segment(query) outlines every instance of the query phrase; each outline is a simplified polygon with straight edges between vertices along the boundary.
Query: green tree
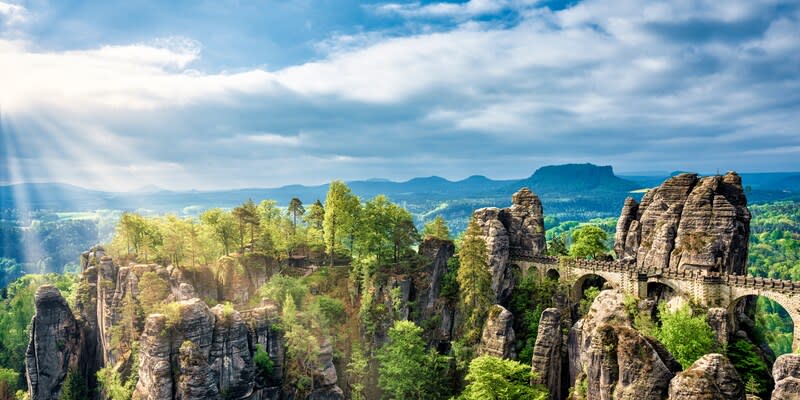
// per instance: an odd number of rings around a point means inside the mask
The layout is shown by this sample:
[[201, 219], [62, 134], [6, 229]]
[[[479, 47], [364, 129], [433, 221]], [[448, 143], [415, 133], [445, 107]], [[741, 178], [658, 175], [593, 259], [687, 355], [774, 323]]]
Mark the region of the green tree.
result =
[[469, 371], [465, 379], [468, 383], [464, 391], [458, 398], [462, 400], [544, 400], [548, 398], [547, 390], [537, 386], [531, 386], [529, 382], [532, 377], [531, 366], [511, 360], [506, 360], [491, 356], [481, 356], [473, 359], [469, 366]]
[[661, 325], [656, 331], [656, 337], [670, 352], [681, 365], [685, 369], [692, 365], [695, 361], [704, 355], [713, 351], [715, 344], [715, 336], [704, 315], [693, 316], [691, 308], [686, 304], [674, 311], [670, 311], [666, 303], [662, 302], [659, 306]]
[[554, 256], [565, 256], [569, 254], [567, 246], [566, 233], [561, 233], [563, 234], [553, 236], [553, 237], [549, 242], [547, 247], [547, 251], [549, 255]]
[[464, 325], [467, 329], [465, 333], [465, 338], [468, 344], [476, 344], [480, 336], [482, 326], [490, 305], [492, 304], [494, 296], [491, 285], [491, 276], [488, 264], [488, 255], [485, 241], [482, 237], [482, 231], [476, 220], [472, 218], [465, 233], [458, 251], [459, 264], [457, 279], [461, 292], [461, 309], [465, 316]]
[[366, 354], [360, 341], [353, 341], [352, 344], [350, 361], [347, 366], [347, 373], [351, 383], [351, 400], [366, 400], [366, 396], [365, 392], [366, 388], [366, 378], [368, 373], [369, 363], [369, 359]]
[[574, 257], [593, 259], [598, 259], [602, 258], [608, 253], [608, 249], [606, 243], [608, 239], [608, 234], [602, 229], [595, 225], [584, 225], [573, 231], [573, 242], [570, 251], [570, 255]]
[[352, 246], [352, 241], [357, 225], [360, 208], [360, 201], [351, 191], [349, 187], [343, 182], [337, 180], [330, 183], [325, 204], [325, 211], [323, 223], [323, 229], [325, 240], [325, 246], [330, 258], [330, 264], [332, 267], [337, 249], [342, 248], [343, 240], [350, 235]]
[[294, 229], [297, 225], [297, 220], [298, 216], [302, 216], [305, 212], [305, 209], [302, 202], [299, 198], [295, 197], [290, 200], [287, 211], [291, 214], [293, 219], [292, 223]]
[[450, 233], [446, 223], [444, 219], [441, 215], [437, 215], [433, 220], [425, 225], [423, 230], [423, 234], [425, 238], [431, 237], [446, 240], [450, 240]]
[[139, 292], [140, 290], [139, 300], [146, 316], [157, 311], [158, 308], [170, 294], [169, 283], [156, 272], [148, 271], [143, 274], [139, 281]]
[[214, 237], [218, 240], [222, 247], [225, 255], [229, 255], [231, 246], [233, 245], [236, 231], [236, 227], [231, 214], [224, 211], [218, 208], [214, 208], [206, 211], [200, 216], [202, 222], [209, 226], [213, 233]]
[[256, 368], [257, 376], [260, 380], [262, 384], [267, 383], [272, 373], [274, 366], [272, 359], [266, 351], [264, 345], [260, 344], [256, 344], [256, 351], [253, 357], [253, 361]]
[[255, 227], [259, 225], [259, 221], [257, 207], [251, 198], [246, 201], [246, 202], [236, 207], [232, 210], [231, 214], [238, 224], [238, 228], [240, 243], [240, 252], [244, 253], [244, 240], [245, 234], [249, 226], [250, 238], [250, 242], [253, 243]]
[[443, 385], [432, 382], [441, 379], [442, 374], [437, 374], [434, 367], [444, 362], [437, 353], [426, 353], [425, 344], [422, 338], [422, 329], [410, 321], [396, 321], [388, 333], [390, 341], [378, 350], [376, 357], [379, 362], [379, 387], [393, 399], [435, 399], [442, 395], [436, 390], [431, 391], [432, 385], [437, 388]]
[[84, 378], [78, 370], [71, 369], [68, 372], [62, 384], [61, 391], [58, 400], [84, 400], [88, 398], [89, 392]]
[[16, 391], [19, 380], [19, 373], [14, 370], [6, 368], [0, 368], [0, 400], [14, 400]]
[[323, 227], [324, 220], [325, 214], [325, 210], [320, 200], [318, 198], [315, 203], [311, 205], [308, 210], [305, 217], [306, 222], [321, 231]]

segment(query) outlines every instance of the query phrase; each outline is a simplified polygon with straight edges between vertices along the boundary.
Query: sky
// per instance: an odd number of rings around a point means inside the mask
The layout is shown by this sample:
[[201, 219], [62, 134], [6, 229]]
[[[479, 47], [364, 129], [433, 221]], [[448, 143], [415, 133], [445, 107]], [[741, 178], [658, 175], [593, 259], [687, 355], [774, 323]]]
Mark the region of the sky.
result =
[[744, 172], [800, 170], [800, 1], [762, 0], [584, 0], [580, 1], [486, 0], [452, 2], [313, 0], [209, 1], [0, 1], [0, 184], [23, 182], [63, 182], [101, 190], [128, 190], [148, 185], [180, 190], [275, 186], [373, 178], [400, 180], [433, 174], [456, 180], [479, 173], [496, 179], [525, 177], [543, 165], [579, 162], [612, 165], [618, 173], [685, 170], [708, 172], [735, 170]]

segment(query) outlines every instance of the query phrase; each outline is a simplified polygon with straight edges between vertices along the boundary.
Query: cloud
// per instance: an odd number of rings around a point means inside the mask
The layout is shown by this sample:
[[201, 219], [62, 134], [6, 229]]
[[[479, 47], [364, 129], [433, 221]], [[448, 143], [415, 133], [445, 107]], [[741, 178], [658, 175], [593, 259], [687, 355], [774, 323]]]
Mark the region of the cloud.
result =
[[4, 2], [0, 2], [0, 24], [12, 25], [15, 24], [20, 23], [25, 21], [27, 17], [27, 12], [26, 8], [20, 5], [11, 3]]
[[531, 0], [470, 0], [464, 3], [450, 3], [444, 2], [425, 4], [419, 2], [405, 3], [388, 3], [382, 4], [372, 7], [373, 11], [379, 14], [396, 14], [404, 17], [417, 18], [458, 18], [462, 19], [472, 17], [497, 14], [504, 10], [511, 9], [518, 9], [528, 7], [538, 2]]
[[[315, 46], [322, 57], [282, 68], [257, 67], [215, 72], [198, 68], [209, 48], [188, 38], [178, 37], [76, 50], [42, 50], [33, 38], [0, 40], [0, 80], [0, 128], [7, 143], [0, 156], [17, 166], [0, 171], [0, 181], [53, 178], [87, 186], [136, 187], [151, 183], [174, 188], [201, 188], [272, 185], [376, 177], [401, 178], [435, 174], [458, 178], [478, 173], [496, 177], [523, 177], [540, 165], [557, 162], [593, 162], [613, 165], [623, 170], [797, 170], [800, 141], [800, 58], [798, 2], [769, 1], [693, 2], [588, 0], [558, 11], [519, 1], [473, 1], [456, 5], [384, 4], [384, 12], [414, 20], [425, 15], [462, 19], [463, 23], [405, 35], [391, 35], [378, 30], [334, 34]], [[511, 25], [482, 23], [481, 16], [513, 8], [520, 18]]]

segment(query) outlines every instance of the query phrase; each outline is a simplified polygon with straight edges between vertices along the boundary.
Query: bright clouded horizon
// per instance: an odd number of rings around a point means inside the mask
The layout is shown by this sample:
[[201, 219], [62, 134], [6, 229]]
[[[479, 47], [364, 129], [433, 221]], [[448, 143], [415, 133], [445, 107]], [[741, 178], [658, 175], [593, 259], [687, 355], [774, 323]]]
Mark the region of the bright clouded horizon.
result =
[[0, 160], [0, 182], [55, 181], [102, 189], [123, 190], [152, 184], [172, 189], [258, 187], [379, 177], [399, 180], [437, 174], [454, 180], [478, 173], [495, 178], [523, 177], [542, 165], [572, 162], [611, 164], [618, 172], [687, 170], [800, 171], [800, 1], [673, 1], [589, 0], [582, 1], [474, 0], [467, 2], [403, 2], [301, 1], [140, 3], [15, 1], [0, 0]]

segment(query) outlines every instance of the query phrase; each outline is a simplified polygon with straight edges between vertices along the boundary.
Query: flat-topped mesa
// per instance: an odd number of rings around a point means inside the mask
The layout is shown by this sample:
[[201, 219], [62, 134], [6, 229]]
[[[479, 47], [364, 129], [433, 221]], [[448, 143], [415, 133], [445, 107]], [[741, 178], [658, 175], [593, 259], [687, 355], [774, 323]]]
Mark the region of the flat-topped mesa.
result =
[[627, 199], [621, 213], [617, 226], [615, 250], [619, 259], [634, 262], [639, 269], [662, 268], [672, 268], [736, 274], [745, 274], [748, 249], [750, 214], [740, 178], [734, 171], [722, 176], [709, 176], [700, 178], [697, 174], [686, 173], [675, 176], [645, 194], [640, 204], [631, 198]]
[[525, 258], [542, 256], [546, 254], [546, 243], [542, 205], [540, 199], [527, 188], [522, 188], [512, 196], [512, 206], [502, 209], [491, 207], [475, 210], [473, 216], [482, 230], [489, 255], [489, 266], [493, 275], [492, 286], [496, 296], [496, 302], [503, 304], [509, 298], [514, 285], [513, 276], [508, 264], [509, 258], [520, 257]]

